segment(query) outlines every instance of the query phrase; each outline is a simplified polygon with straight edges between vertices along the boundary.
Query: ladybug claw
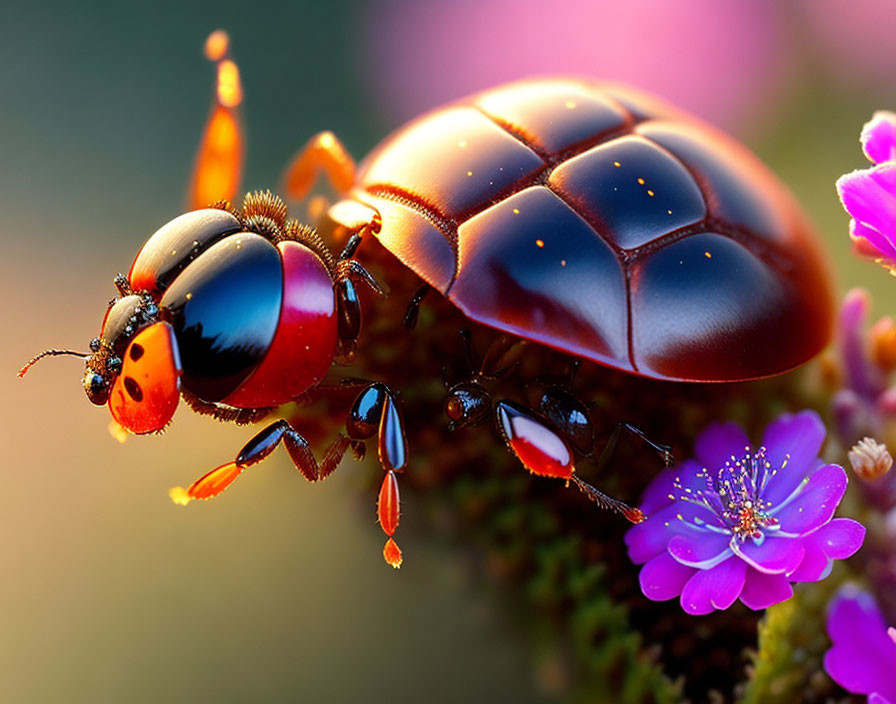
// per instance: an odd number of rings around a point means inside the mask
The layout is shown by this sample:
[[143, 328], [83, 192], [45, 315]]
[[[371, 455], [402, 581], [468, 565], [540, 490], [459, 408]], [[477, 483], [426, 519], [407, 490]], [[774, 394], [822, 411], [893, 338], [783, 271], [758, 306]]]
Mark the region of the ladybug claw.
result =
[[390, 537], [387, 541], [384, 547], [383, 556], [386, 562], [395, 569], [399, 569], [401, 567], [403, 559], [401, 550], [392, 538]]

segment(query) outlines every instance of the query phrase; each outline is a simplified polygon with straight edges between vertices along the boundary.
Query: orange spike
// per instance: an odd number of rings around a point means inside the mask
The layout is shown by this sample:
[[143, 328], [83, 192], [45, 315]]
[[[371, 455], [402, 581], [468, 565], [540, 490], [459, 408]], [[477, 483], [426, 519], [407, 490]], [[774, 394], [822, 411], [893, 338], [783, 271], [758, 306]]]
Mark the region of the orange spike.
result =
[[400, 549], [393, 539], [390, 537], [387, 541], [384, 547], [383, 554], [385, 561], [394, 568], [397, 569], [401, 567], [402, 563], [402, 554]]
[[214, 103], [203, 132], [196, 158], [189, 196], [189, 207], [193, 209], [202, 208], [222, 200], [233, 200], [238, 192], [242, 173], [245, 149], [245, 139], [237, 108], [244, 99], [238, 66], [229, 56], [229, 38], [224, 31], [219, 30], [207, 38], [205, 49], [206, 56], [217, 63], [217, 80]]
[[218, 495], [226, 489], [239, 475], [243, 471], [243, 467], [238, 466], [235, 462], [230, 462], [212, 470], [185, 489], [181, 487], [174, 487], [169, 491], [169, 495], [173, 502], [180, 505], [185, 505], [194, 499], [206, 500]]
[[218, 61], [224, 58], [229, 52], [230, 40], [228, 33], [224, 30], [219, 29], [211, 33], [207, 38], [204, 47], [204, 53], [207, 59], [211, 61]]
[[378, 501], [378, 516], [380, 524], [383, 530], [387, 535], [392, 536], [397, 528], [399, 523], [400, 513], [400, 505], [398, 484], [396, 476], [394, 472], [390, 470], [386, 474], [384, 478], [380, 489]]

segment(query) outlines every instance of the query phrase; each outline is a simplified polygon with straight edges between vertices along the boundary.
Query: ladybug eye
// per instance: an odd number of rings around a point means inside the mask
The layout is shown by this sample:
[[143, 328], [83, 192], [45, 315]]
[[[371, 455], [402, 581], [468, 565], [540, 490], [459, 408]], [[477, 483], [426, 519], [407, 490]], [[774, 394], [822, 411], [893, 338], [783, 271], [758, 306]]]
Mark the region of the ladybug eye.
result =
[[127, 347], [122, 359], [116, 358], [120, 371], [113, 385], [109, 399], [110, 410], [115, 420], [131, 432], [141, 434], [161, 430], [171, 418], [176, 408], [179, 397], [181, 370], [173, 330], [167, 322], [157, 322], [139, 332]]
[[109, 388], [106, 379], [92, 370], [88, 370], [85, 375], [83, 383], [85, 391], [90, 401], [96, 405], [104, 405], [108, 399], [109, 395]]

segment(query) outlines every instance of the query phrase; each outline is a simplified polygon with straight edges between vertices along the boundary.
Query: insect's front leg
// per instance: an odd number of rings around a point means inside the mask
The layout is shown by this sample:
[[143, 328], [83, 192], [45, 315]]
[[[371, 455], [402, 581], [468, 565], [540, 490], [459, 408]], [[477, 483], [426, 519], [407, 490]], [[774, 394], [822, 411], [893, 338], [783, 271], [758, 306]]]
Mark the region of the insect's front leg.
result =
[[387, 562], [394, 567], [400, 567], [403, 555], [392, 537], [399, 525], [400, 511], [397, 475], [405, 470], [408, 454], [406, 434], [399, 402], [395, 393], [385, 384], [373, 383], [365, 386], [356, 398], [346, 420], [347, 437], [338, 433], [325, 452], [322, 461], [318, 463], [305, 438], [286, 420], [275, 421], [256, 434], [240, 451], [235, 459], [208, 472], [188, 487], [174, 487], [169, 494], [175, 503], [185, 505], [195, 499], [210, 499], [222, 493], [246, 469], [264, 460], [282, 442], [295, 466], [309, 482], [322, 481], [334, 471], [350, 446], [359, 460], [364, 454], [364, 441], [377, 434], [380, 463], [385, 473], [378, 497], [378, 519], [388, 538], [383, 554]]
[[256, 434], [240, 451], [235, 459], [208, 472], [186, 488], [176, 487], [169, 491], [171, 498], [176, 504], [185, 505], [194, 499], [209, 499], [221, 494], [247, 468], [260, 462], [273, 452], [279, 443], [283, 442], [294, 465], [308, 481], [314, 482], [326, 478], [336, 468], [352, 442], [340, 433], [328, 447], [319, 465], [306, 440], [287, 420], [281, 419], [269, 425]]

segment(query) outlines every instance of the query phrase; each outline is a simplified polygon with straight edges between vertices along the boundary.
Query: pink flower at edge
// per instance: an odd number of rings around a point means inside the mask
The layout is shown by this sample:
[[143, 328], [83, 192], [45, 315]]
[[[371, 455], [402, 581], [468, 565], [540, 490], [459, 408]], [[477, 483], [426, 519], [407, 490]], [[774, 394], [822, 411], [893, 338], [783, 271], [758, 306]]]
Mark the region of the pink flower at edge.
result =
[[836, 183], [837, 190], [844, 207], [851, 217], [850, 226], [850, 235], [859, 254], [875, 259], [892, 272], [896, 271], [896, 114], [879, 110], [864, 127], [861, 136], [861, 141], [865, 155], [875, 165], [870, 168], [858, 170], [840, 177]]
[[792, 597], [791, 582], [818, 581], [829, 575], [834, 560], [849, 557], [861, 547], [865, 534], [864, 526], [849, 518], [832, 518], [848, 483], [842, 467], [824, 463], [817, 457], [826, 433], [821, 419], [812, 410], [782, 415], [767, 428], [761, 446], [753, 451], [745, 433], [735, 424], [711, 424], [696, 438], [694, 458], [661, 472], [646, 490], [641, 507], [649, 519], [631, 528], [625, 538], [632, 561], [644, 565], [640, 573], [640, 588], [648, 598], [659, 601], [679, 597], [683, 610], [695, 616], [731, 606], [738, 598], [752, 610], [762, 609]]
[[834, 646], [825, 654], [824, 667], [833, 680], [849, 692], [868, 695], [868, 704], [896, 704], [896, 628], [887, 628], [882, 612], [872, 596], [852, 585], [845, 585], [834, 597], [828, 607], [827, 630]]

